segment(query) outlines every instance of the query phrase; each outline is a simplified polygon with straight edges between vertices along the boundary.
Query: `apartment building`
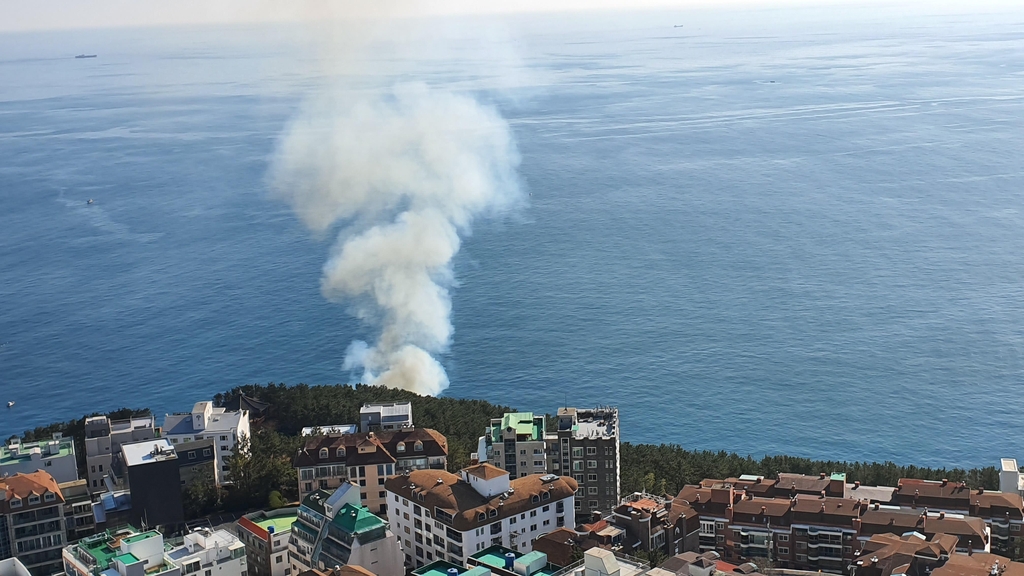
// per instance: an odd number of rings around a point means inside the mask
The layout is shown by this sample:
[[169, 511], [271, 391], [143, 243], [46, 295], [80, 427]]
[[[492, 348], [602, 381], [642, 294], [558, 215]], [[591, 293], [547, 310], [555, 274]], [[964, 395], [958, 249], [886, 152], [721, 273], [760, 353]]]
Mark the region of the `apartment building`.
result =
[[361, 502], [373, 512], [387, 514], [387, 507], [384, 484], [387, 477], [409, 470], [430, 469], [442, 469], [446, 468], [448, 449], [447, 439], [437, 431], [421, 428], [413, 428], [394, 431], [371, 432], [355, 434], [336, 434], [310, 437], [299, 451], [294, 461], [298, 477], [300, 499], [316, 490], [333, 490], [351, 481], [359, 485]]
[[183, 489], [194, 482], [203, 482], [216, 483], [217, 473], [217, 464], [215, 456], [216, 449], [215, 445], [216, 441], [212, 438], [205, 438], [189, 442], [184, 442], [173, 445], [178, 462], [180, 484]]
[[689, 517], [695, 516], [699, 526], [695, 552], [715, 551], [729, 561], [756, 558], [769, 558], [782, 568], [842, 573], [872, 536], [893, 532], [901, 534], [915, 530], [929, 538], [937, 533], [956, 537], [955, 550], [964, 553], [971, 551], [986, 552], [990, 550], [990, 532], [983, 519], [962, 514], [871, 503], [867, 500], [798, 493], [791, 497], [761, 497], [737, 488], [732, 482], [707, 480], [698, 485], [684, 487], [670, 505], [669, 518], [675, 517], [673, 534], [682, 535], [688, 530]]
[[578, 486], [572, 478], [538, 474], [512, 479], [508, 472], [486, 463], [464, 468], [458, 475], [441, 470], [416, 470], [387, 479], [385, 486], [388, 495], [389, 515], [405, 551], [407, 566], [419, 567], [439, 559], [460, 564], [473, 554], [491, 546], [499, 545], [521, 552], [531, 552], [534, 538], [558, 528], [575, 526], [573, 498]]
[[620, 503], [620, 457], [619, 442], [620, 438], [618, 408], [605, 407], [592, 409], [560, 408], [557, 415], [558, 427], [553, 438], [548, 439], [551, 466], [549, 473], [571, 476], [579, 486], [573, 506], [579, 515], [587, 515], [597, 511], [608, 513]]
[[619, 542], [628, 554], [658, 550], [670, 555], [678, 553], [674, 547], [673, 528], [669, 521], [668, 500], [651, 494], [635, 493], [623, 500], [621, 504], [612, 510], [612, 514], [607, 518], [608, 522], [624, 531], [626, 538]]
[[989, 553], [976, 553], [969, 555], [955, 554], [956, 538], [950, 535], [938, 534], [928, 538], [917, 532], [911, 532], [903, 535], [889, 534], [878, 535], [865, 542], [864, 547], [851, 566], [850, 573], [859, 576], [890, 576], [894, 574], [910, 576], [1024, 576], [1024, 564], [1011, 561], [1007, 558]]
[[107, 491], [108, 487], [104, 480], [110, 473], [115, 459], [120, 454], [120, 445], [150, 440], [157, 436], [155, 420], [152, 416], [148, 416], [112, 421], [106, 416], [93, 416], [85, 419], [86, 478], [90, 492], [94, 494]]
[[251, 435], [249, 414], [247, 410], [231, 411], [215, 406], [209, 401], [196, 402], [190, 413], [171, 414], [164, 417], [163, 434], [172, 444], [188, 443], [205, 439], [214, 439], [215, 482], [219, 485], [230, 482], [228, 462], [233, 454], [240, 439]]
[[372, 403], [364, 404], [360, 410], [360, 431], [364, 433], [384, 431], [394, 431], [414, 427], [412, 415], [412, 407], [410, 402], [389, 402], [385, 403]]
[[295, 575], [314, 569], [324, 570], [328, 566], [356, 565], [380, 576], [400, 576], [405, 573], [401, 548], [398, 538], [392, 533], [388, 524], [359, 504], [359, 487], [347, 482], [333, 492], [318, 490], [306, 496], [298, 510], [289, 540], [288, 555], [291, 573]]
[[186, 575], [207, 576], [246, 576], [247, 564], [244, 545], [232, 533], [222, 530], [199, 529], [180, 538], [167, 540], [157, 531], [139, 531], [129, 526], [95, 535], [63, 549], [62, 555], [64, 572], [67, 576], [157, 576], [182, 576]]
[[81, 479], [69, 482], [57, 484], [64, 499], [64, 515], [66, 535], [66, 541], [70, 544], [95, 533], [96, 528], [92, 502], [87, 479]]
[[293, 524], [297, 518], [298, 508], [292, 507], [266, 511], [261, 511], [248, 514], [239, 519], [237, 525], [237, 536], [245, 544], [248, 561], [248, 576], [290, 576], [292, 572], [288, 556], [289, 541]]
[[60, 569], [61, 547], [67, 542], [64, 517], [64, 498], [55, 479], [45, 471], [38, 470], [27, 474], [20, 473], [7, 477], [0, 477], [0, 494], [4, 495], [0, 507], [0, 560], [16, 557], [35, 576], [49, 576]]
[[55, 433], [50, 440], [22, 443], [16, 438], [10, 440], [6, 446], [0, 446], [0, 477], [18, 474], [29, 474], [38, 470], [44, 470], [58, 482], [70, 482], [78, 479], [78, 471], [74, 443], [72, 438], [64, 438], [61, 433]]

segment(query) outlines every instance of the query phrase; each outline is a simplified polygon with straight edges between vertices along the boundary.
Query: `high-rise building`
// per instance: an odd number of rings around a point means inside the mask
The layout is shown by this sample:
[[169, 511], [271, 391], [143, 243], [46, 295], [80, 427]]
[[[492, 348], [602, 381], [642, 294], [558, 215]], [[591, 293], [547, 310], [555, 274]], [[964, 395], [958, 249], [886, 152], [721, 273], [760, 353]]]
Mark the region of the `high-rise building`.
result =
[[115, 460], [120, 453], [120, 444], [128, 444], [152, 439], [156, 437], [155, 419], [151, 416], [136, 417], [124, 420], [111, 421], [106, 415], [86, 418], [85, 425], [86, 474], [90, 492], [94, 494], [107, 491], [108, 487], [104, 480], [110, 474]]
[[34, 576], [49, 576], [60, 569], [61, 548], [67, 543], [64, 516], [64, 498], [55, 479], [45, 471], [39, 470], [28, 474], [18, 474], [8, 477], [0, 477], [0, 494], [4, 498], [0, 502], [0, 560], [17, 557]]
[[528, 413], [507, 413], [501, 418], [493, 420], [480, 439], [476, 457], [479, 462], [488, 462], [507, 471], [514, 477], [522, 477], [543, 471], [553, 474], [573, 477], [580, 488], [573, 503], [577, 514], [589, 516], [594, 512], [609, 513], [618, 505], [620, 494], [620, 466], [618, 409], [611, 407], [584, 409], [567, 407], [558, 409], [556, 430], [548, 430], [545, 417]]

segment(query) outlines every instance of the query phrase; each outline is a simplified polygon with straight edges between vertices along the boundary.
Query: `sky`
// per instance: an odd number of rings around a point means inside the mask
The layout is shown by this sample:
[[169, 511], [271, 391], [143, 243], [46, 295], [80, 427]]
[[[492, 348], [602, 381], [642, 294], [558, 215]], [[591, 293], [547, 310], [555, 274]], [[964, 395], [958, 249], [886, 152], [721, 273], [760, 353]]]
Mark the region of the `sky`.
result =
[[43, 30], [161, 26], [191, 24], [234, 24], [268, 22], [320, 21], [324, 19], [411, 16], [430, 16], [454, 14], [485, 14], [674, 8], [678, 9], [761, 8], [796, 6], [892, 5], [927, 6], [929, 10], [956, 11], [996, 10], [1016, 6], [1020, 0], [934, 0], [927, 2], [920, 0], [504, 0], [171, 0], [0, 0], [0, 32]]

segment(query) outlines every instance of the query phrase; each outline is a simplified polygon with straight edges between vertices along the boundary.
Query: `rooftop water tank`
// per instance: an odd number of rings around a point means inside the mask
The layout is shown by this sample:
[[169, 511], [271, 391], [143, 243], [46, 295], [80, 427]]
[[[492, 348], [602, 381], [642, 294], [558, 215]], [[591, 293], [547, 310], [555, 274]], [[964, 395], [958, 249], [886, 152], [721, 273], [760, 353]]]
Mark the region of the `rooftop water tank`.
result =
[[507, 552], [504, 556], [504, 569], [509, 571], [513, 570], [513, 567], [516, 556], [513, 552]]

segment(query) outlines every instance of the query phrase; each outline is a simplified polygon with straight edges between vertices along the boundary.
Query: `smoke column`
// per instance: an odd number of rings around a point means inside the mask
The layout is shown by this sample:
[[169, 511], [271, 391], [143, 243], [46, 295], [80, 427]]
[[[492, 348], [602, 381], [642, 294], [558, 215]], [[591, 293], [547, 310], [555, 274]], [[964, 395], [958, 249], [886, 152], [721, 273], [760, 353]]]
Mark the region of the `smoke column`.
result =
[[520, 159], [508, 124], [495, 109], [469, 96], [417, 83], [400, 83], [381, 90], [329, 90], [307, 101], [285, 130], [274, 159], [270, 177], [272, 189], [287, 201], [310, 230], [321, 233], [340, 229], [321, 278], [321, 291], [327, 299], [348, 305], [354, 315], [380, 332], [374, 343], [353, 342], [346, 353], [344, 368], [363, 371], [363, 382], [436, 395], [448, 386], [448, 376], [433, 355], [447, 350], [452, 337], [450, 290], [455, 283], [452, 261], [475, 218], [499, 215], [523, 201], [516, 172]]

